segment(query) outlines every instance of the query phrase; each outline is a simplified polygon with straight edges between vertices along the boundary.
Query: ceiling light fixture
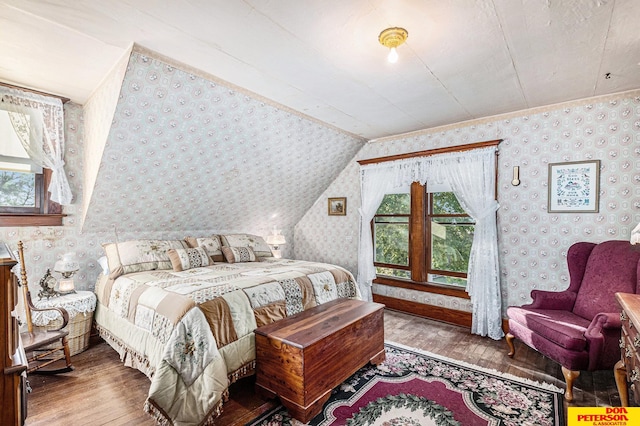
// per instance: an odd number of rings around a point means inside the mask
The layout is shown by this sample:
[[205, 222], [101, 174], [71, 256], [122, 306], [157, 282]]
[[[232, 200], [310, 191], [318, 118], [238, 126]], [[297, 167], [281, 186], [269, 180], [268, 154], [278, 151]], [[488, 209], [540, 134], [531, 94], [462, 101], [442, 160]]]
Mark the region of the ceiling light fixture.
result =
[[398, 61], [398, 56], [396, 48], [405, 42], [408, 37], [408, 32], [405, 28], [393, 27], [385, 29], [381, 32], [378, 39], [381, 44], [386, 47], [391, 48], [388, 56], [388, 62], [394, 63]]

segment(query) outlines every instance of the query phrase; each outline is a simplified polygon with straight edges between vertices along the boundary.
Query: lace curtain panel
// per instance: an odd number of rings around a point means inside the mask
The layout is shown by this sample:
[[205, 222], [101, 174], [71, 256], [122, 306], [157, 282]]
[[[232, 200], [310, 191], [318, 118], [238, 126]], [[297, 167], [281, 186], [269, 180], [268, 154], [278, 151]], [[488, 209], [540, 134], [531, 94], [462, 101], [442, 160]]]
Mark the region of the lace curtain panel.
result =
[[64, 168], [64, 153], [65, 149], [64, 136], [64, 119], [62, 102], [59, 98], [48, 97], [11, 88], [0, 87], [0, 109], [8, 111], [11, 122], [25, 150], [31, 159], [37, 164], [52, 171], [51, 182], [48, 190], [51, 194], [50, 199], [61, 205], [70, 205], [73, 197]]
[[361, 215], [361, 231], [358, 274], [358, 281], [361, 287], [370, 285], [375, 276], [371, 230], [369, 224], [388, 189], [409, 185], [412, 181], [424, 184], [431, 182], [448, 185], [457, 197], [462, 207], [476, 222], [473, 241], [470, 256], [466, 290], [470, 296], [473, 307], [472, 333], [499, 339], [503, 336], [502, 325], [496, 218], [495, 213], [499, 206], [495, 199], [495, 147], [477, 149], [362, 166], [361, 171], [362, 208]]

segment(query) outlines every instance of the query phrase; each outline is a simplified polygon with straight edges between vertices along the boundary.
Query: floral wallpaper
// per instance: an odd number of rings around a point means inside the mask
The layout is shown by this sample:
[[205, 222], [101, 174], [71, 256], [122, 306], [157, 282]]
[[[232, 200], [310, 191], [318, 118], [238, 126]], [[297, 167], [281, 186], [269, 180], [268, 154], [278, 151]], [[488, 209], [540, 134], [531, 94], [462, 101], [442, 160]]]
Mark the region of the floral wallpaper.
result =
[[[629, 238], [630, 231], [640, 220], [640, 90], [603, 98], [587, 99], [545, 108], [519, 112], [367, 142], [308, 118], [211, 77], [135, 47], [86, 107], [71, 103], [65, 104], [66, 169], [74, 197], [73, 204], [63, 209], [67, 216], [62, 227], [0, 227], [0, 238], [14, 250], [18, 240], [24, 240], [30, 286], [35, 289], [41, 276], [66, 252], [75, 251], [82, 267], [75, 277], [78, 289], [93, 289], [100, 268], [95, 260], [104, 254], [100, 244], [118, 239], [180, 239], [186, 236], [242, 231], [266, 236], [274, 225], [283, 231], [288, 243], [282, 247], [284, 256], [340, 264], [356, 274], [360, 203], [359, 166], [355, 160], [502, 138], [499, 148], [499, 200], [498, 223], [503, 305], [527, 303], [531, 289], [561, 290], [569, 286], [565, 252], [573, 242]], [[601, 159], [599, 213], [547, 213], [547, 168], [549, 163]], [[468, 300], [375, 285], [373, 292], [429, 304], [470, 311]], [[347, 197], [347, 216], [327, 216], [327, 197]], [[513, 166], [520, 166], [521, 185], [514, 187], [511, 183]], [[114, 91], [118, 91], [117, 104], [113, 107]], [[99, 134], [109, 134], [102, 143]]]
[[119, 229], [134, 231], [154, 231], [196, 229], [222, 229], [266, 235], [273, 226], [291, 230], [327, 186], [334, 180], [363, 144], [364, 140], [288, 110], [180, 64], [135, 46], [127, 67], [99, 168], [90, 172], [97, 173], [91, 199], [85, 200], [87, 204], [83, 229], [87, 231]]
[[[566, 252], [571, 244], [578, 241], [599, 242], [612, 239], [629, 240], [631, 230], [640, 220], [640, 92], [630, 92], [611, 97], [588, 99], [541, 109], [526, 111], [371, 141], [362, 149], [295, 227], [295, 257], [339, 263], [357, 273], [358, 208], [360, 204], [359, 171], [357, 160], [497, 139], [504, 139], [499, 146], [498, 228], [503, 306], [527, 304], [532, 289], [562, 290], [569, 286], [569, 277], [566, 265]], [[548, 163], [601, 159], [599, 213], [547, 213], [547, 189]], [[379, 285], [374, 285], [372, 292], [404, 299], [471, 312], [471, 304], [467, 300]], [[326, 216], [326, 197], [347, 196], [348, 208], [346, 217]], [[520, 186], [511, 186], [514, 165], [520, 167]]]
[[65, 252], [76, 251], [82, 269], [74, 277], [78, 289], [92, 289], [100, 271], [96, 260], [103, 255], [102, 243], [132, 239], [181, 239], [187, 236], [206, 236], [216, 233], [246, 232], [266, 236], [276, 227], [281, 230], [287, 241], [281, 248], [284, 257], [293, 257], [293, 227], [366, 141], [218, 80], [135, 45], [129, 56], [123, 58], [85, 106], [65, 104], [66, 148], [65, 165], [74, 197], [73, 204], [64, 208], [65, 218], [63, 227], [0, 227], [0, 238], [14, 251], [19, 240], [24, 240], [30, 287], [37, 288], [39, 279]]

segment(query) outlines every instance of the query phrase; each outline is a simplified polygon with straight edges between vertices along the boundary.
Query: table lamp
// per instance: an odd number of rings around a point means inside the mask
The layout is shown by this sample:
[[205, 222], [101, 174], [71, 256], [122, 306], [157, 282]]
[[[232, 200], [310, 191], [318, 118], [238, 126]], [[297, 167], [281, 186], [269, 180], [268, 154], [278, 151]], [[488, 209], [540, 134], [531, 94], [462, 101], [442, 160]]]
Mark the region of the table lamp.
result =
[[54, 266], [54, 271], [60, 273], [64, 279], [59, 280], [59, 287], [58, 292], [61, 294], [75, 293], [73, 274], [79, 270], [79, 264], [76, 259], [74, 251], [64, 254], [61, 260], [57, 261]]
[[271, 235], [265, 236], [265, 242], [271, 246], [272, 246], [272, 251], [275, 258], [281, 258], [281, 252], [279, 246], [285, 244], [286, 244], [286, 240], [284, 236], [280, 233], [281, 231], [274, 228]]

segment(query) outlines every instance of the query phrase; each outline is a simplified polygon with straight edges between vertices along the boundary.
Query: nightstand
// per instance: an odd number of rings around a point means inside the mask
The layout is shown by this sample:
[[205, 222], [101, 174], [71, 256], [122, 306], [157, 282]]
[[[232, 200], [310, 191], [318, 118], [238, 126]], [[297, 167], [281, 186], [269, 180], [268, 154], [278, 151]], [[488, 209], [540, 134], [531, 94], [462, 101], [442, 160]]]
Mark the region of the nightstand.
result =
[[[79, 353], [88, 348], [90, 332], [91, 328], [93, 315], [96, 305], [96, 295], [90, 291], [76, 291], [78, 292], [50, 298], [37, 299], [33, 301], [34, 305], [39, 308], [50, 307], [61, 307], [68, 311], [69, 317], [69, 324], [63, 329], [69, 332], [68, 339], [71, 356]], [[44, 312], [32, 312], [32, 316], [33, 324], [37, 326], [45, 326], [48, 328], [58, 328], [62, 323], [62, 319], [58, 312], [52, 311]]]

